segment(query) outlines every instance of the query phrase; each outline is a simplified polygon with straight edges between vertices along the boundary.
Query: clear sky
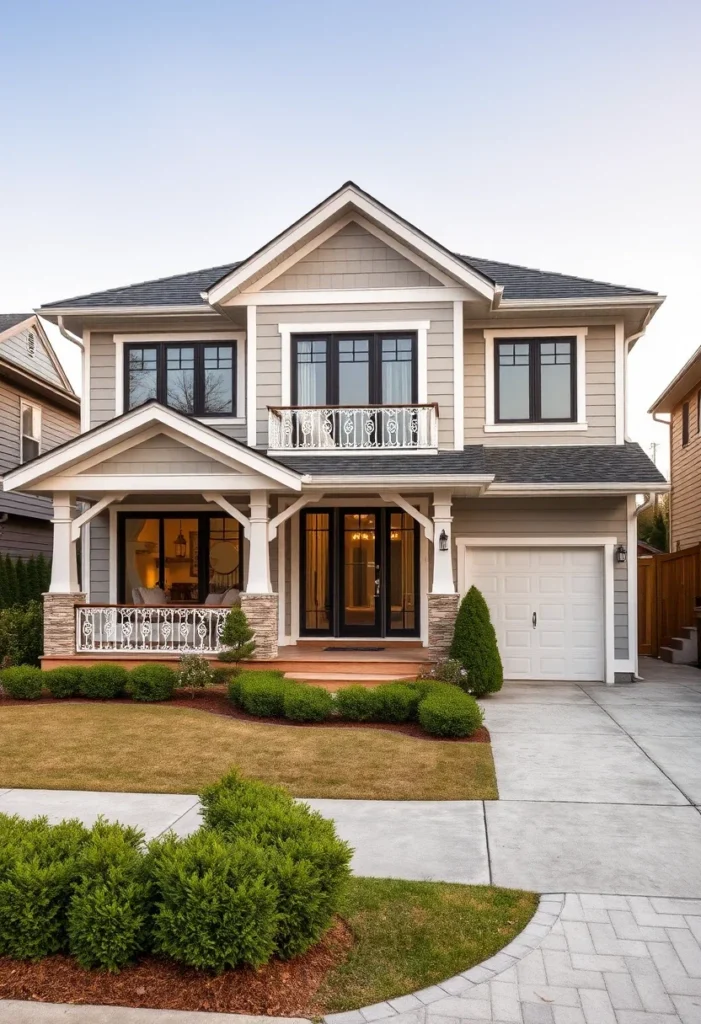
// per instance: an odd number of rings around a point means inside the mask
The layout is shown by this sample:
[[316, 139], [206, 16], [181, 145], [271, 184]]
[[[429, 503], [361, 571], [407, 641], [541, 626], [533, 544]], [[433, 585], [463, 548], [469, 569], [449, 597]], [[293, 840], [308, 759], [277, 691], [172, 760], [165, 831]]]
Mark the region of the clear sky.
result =
[[701, 2], [697, 0], [631, 0], [460, 2], [402, 0], [209, 2], [106, 0], [0, 0], [0, 311], [17, 311], [71, 295], [243, 258], [349, 177], [448, 246], [461, 252], [658, 290], [670, 297], [631, 357], [630, 434], [646, 446], [668, 434], [644, 414], [652, 399], [701, 342], [698, 296], [701, 265]]

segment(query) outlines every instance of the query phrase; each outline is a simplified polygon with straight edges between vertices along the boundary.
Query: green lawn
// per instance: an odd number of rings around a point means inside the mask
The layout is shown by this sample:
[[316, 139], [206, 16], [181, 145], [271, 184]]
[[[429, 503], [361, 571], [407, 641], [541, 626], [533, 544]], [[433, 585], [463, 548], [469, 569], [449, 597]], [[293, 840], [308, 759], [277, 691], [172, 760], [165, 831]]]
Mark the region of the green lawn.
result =
[[236, 765], [245, 774], [267, 782], [285, 785], [294, 796], [379, 799], [450, 800], [496, 799], [498, 794], [490, 744], [425, 739], [380, 729], [275, 725], [261, 721], [247, 721], [184, 708], [124, 703], [29, 704], [0, 708], [0, 788], [31, 788], [137, 792], [195, 793]]

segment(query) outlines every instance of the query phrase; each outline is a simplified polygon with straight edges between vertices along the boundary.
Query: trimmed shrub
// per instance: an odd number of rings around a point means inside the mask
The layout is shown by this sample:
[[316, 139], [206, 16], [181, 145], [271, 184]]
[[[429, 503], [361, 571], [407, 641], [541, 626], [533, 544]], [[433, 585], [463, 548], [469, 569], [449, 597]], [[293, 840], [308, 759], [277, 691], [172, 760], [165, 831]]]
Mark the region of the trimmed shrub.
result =
[[284, 715], [288, 720], [300, 722], [320, 722], [329, 718], [333, 712], [334, 704], [333, 696], [323, 688], [299, 684], [290, 686], [286, 686], [283, 698]]
[[39, 665], [39, 659], [43, 652], [43, 605], [39, 602], [31, 602], [25, 607], [9, 607], [0, 611], [0, 664], [21, 665]]
[[472, 585], [461, 603], [455, 623], [454, 635], [450, 651], [451, 658], [459, 660], [468, 673], [468, 691], [478, 697], [500, 690], [503, 683], [503, 669], [497, 643], [496, 634], [490, 618], [489, 610], [482, 593]]
[[43, 681], [53, 697], [58, 698], [65, 698], [73, 696], [79, 692], [84, 669], [80, 667], [59, 667], [43, 673]]
[[238, 685], [233, 691], [238, 694], [237, 699], [238, 704], [248, 713], [260, 717], [284, 717], [284, 698], [286, 689], [297, 684], [286, 682], [280, 672], [250, 671], [240, 675], [237, 681]]
[[200, 655], [194, 654], [184, 654], [180, 657], [177, 681], [177, 687], [190, 689], [194, 698], [196, 689], [202, 689], [213, 683], [214, 679], [213, 671], [207, 659]]
[[432, 693], [439, 692], [454, 692], [457, 688], [451, 684], [446, 683], [441, 681], [424, 678], [407, 684], [409, 688], [419, 693], [422, 698]]
[[458, 686], [462, 689], [468, 690], [468, 675], [467, 671], [458, 659], [449, 658], [438, 662], [432, 667], [430, 673], [424, 678], [429, 681], [437, 681]]
[[233, 662], [237, 664], [241, 661], [250, 658], [257, 647], [254, 638], [255, 634], [249, 624], [246, 614], [240, 606], [233, 606], [227, 616], [221, 636], [221, 642], [227, 649], [218, 653], [219, 660]]
[[153, 950], [191, 967], [219, 971], [245, 964], [257, 967], [268, 961], [274, 953], [277, 924], [277, 890], [270, 880], [265, 851], [248, 841], [230, 842], [216, 832], [201, 830], [182, 841], [171, 836], [150, 845], [151, 871], [155, 892], [155, 912], [153, 924]]
[[418, 707], [418, 721], [426, 732], [436, 736], [457, 738], [472, 735], [483, 723], [483, 714], [475, 699], [459, 690], [446, 687], [445, 690], [435, 691], [424, 697]]
[[80, 693], [86, 697], [96, 699], [112, 699], [124, 693], [129, 682], [129, 673], [120, 665], [106, 663], [91, 666], [84, 671], [80, 684]]
[[414, 718], [419, 703], [421, 699], [421, 695], [406, 685], [399, 683], [381, 685], [376, 688], [376, 709], [375, 716], [378, 721], [389, 723], [402, 723]]
[[148, 946], [151, 909], [151, 888], [142, 848], [143, 833], [133, 828], [98, 820], [79, 856], [76, 867], [78, 877], [68, 909], [67, 924], [69, 948], [80, 964], [87, 969], [98, 967], [115, 972]]
[[379, 688], [354, 685], [338, 690], [335, 696], [334, 706], [342, 719], [359, 722], [370, 721], [376, 718], [377, 712], [377, 693]]
[[73, 820], [50, 826], [46, 817], [25, 820], [0, 814], [0, 956], [36, 960], [63, 950], [66, 945], [67, 912], [77, 872], [77, 857], [90, 834], [80, 822]]
[[156, 664], [152, 665], [142, 665], [132, 670], [129, 674], [129, 692], [134, 700], [148, 702], [164, 701], [172, 698], [177, 678], [175, 671], [167, 666]]
[[11, 667], [0, 671], [0, 686], [7, 695], [15, 699], [23, 699], [32, 700], [41, 697], [43, 685], [43, 672], [38, 668], [26, 665]]

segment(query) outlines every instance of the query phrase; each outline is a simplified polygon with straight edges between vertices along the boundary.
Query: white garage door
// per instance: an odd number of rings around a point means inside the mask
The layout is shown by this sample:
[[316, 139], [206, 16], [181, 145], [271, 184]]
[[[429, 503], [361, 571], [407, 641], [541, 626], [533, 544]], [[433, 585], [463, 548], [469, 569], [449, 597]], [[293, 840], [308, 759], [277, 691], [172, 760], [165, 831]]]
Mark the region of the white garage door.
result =
[[481, 590], [487, 602], [496, 631], [506, 679], [604, 680], [603, 556], [600, 548], [551, 549], [547, 548], [467, 548], [465, 552], [465, 580], [468, 587], [473, 584]]

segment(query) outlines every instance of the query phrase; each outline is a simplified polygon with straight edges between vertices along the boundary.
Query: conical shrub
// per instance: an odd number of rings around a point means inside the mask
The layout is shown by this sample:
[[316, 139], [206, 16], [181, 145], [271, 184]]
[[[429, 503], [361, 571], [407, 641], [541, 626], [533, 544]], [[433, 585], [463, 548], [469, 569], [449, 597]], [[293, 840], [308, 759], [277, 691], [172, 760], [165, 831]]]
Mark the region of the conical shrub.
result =
[[476, 587], [472, 585], [461, 603], [456, 619], [453, 639], [450, 651], [450, 657], [459, 660], [467, 671], [468, 677], [467, 689], [477, 697], [500, 690], [503, 683], [503, 669], [497, 643], [496, 634], [490, 618], [489, 610], [482, 594]]

